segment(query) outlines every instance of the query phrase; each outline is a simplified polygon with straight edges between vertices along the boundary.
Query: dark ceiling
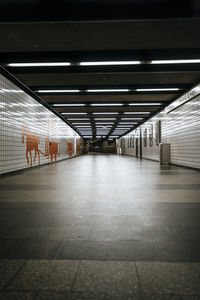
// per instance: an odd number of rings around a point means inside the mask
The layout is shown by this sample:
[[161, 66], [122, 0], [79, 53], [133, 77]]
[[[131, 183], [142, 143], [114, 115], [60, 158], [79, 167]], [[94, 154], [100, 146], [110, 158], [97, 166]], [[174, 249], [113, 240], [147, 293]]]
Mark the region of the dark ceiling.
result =
[[[29, 11], [26, 10], [27, 1], [10, 1], [0, 1], [1, 14], [0, 33], [1, 40], [0, 49], [0, 63], [10, 72], [37, 94], [57, 111], [63, 114], [67, 121], [80, 133], [84, 136], [103, 137], [120, 136], [131, 130], [159, 111], [187, 90], [200, 81], [200, 63], [151, 64], [151, 60], [200, 59], [200, 32], [199, 1], [182, 1], [179, 7], [173, 4], [177, 1], [149, 1], [145, 0], [135, 1], [125, 0], [115, 1], [93, 1], [55, 1], [49, 1], [47, 6], [45, 1], [33, 1], [29, 2]], [[71, 66], [43, 67], [11, 67], [6, 64], [25, 62], [70, 62]], [[80, 66], [79, 62], [92, 62], [112, 61], [140, 61], [140, 64], [134, 65]], [[173, 89], [178, 88], [179, 90], [165, 91], [140, 91], [136, 89]], [[89, 90], [111, 89], [114, 91], [105, 92]], [[64, 92], [51, 92], [54, 90], [67, 90]], [[128, 91], [115, 91], [116, 89], [127, 89]], [[48, 92], [38, 92], [38, 90], [48, 90]], [[69, 92], [68, 90], [79, 90], [77, 92]], [[9, 11], [9, 3], [13, 9]]]
[[196, 17], [200, 15], [200, 7], [199, 0], [180, 0], [182, 1], [174, 0], [56, 0], [11, 0], [0, 0], [1, 21], [35, 21], [82, 20], [86, 20], [90, 19], [94, 20], [125, 19], [132, 19], [175, 18]]

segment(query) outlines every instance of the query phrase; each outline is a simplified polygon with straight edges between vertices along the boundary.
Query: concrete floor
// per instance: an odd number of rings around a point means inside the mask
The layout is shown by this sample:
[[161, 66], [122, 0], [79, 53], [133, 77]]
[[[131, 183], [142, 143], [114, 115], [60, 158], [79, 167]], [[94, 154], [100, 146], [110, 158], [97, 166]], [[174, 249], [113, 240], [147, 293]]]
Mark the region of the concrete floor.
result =
[[160, 167], [158, 163], [126, 156], [91, 154], [53, 164], [0, 177], [0, 299], [35, 299], [128, 299], [145, 300], [154, 299], [200, 300], [200, 177], [198, 171], [174, 166]]

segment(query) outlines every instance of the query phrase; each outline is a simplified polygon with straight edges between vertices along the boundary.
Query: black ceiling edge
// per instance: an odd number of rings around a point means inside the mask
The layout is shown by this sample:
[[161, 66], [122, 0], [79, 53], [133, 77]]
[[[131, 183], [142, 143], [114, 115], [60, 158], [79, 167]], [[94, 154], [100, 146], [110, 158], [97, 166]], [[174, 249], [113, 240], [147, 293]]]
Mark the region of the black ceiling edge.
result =
[[80, 136], [82, 137], [74, 127], [63, 117], [47, 103], [37, 95], [30, 89], [24, 84], [9, 72], [3, 67], [0, 64], [0, 74], [4, 76], [18, 87], [45, 107], [52, 112], [69, 126]]

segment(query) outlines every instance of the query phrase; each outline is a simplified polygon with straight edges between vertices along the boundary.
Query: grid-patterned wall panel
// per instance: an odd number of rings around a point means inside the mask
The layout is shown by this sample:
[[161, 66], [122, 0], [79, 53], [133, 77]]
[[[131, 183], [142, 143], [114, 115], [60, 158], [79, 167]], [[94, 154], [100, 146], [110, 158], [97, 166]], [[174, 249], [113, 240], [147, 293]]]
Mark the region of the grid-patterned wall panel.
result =
[[81, 154], [82, 150], [82, 140], [75, 131], [71, 128], [63, 121], [53, 113], [22, 90], [2, 75], [0, 75], [0, 174], [29, 167], [56, 161]]
[[[165, 110], [149, 120], [149, 121], [140, 126], [142, 130], [142, 157], [145, 158], [159, 161], [159, 142], [156, 134], [158, 121], [160, 121], [161, 133], [161, 138], [160, 142], [165, 143], [169, 143], [171, 148], [170, 153], [171, 158], [170, 159], [171, 163], [179, 165], [197, 168], [200, 168], [200, 96], [198, 96], [191, 100], [171, 111], [167, 113], [167, 110]], [[130, 148], [130, 144], [124, 143], [123, 140], [128, 140], [132, 136], [136, 137], [139, 133], [139, 130], [135, 130], [121, 139], [121, 143], [117, 143], [122, 145], [122, 153], [125, 154], [136, 156], [136, 149], [134, 142]]]
[[200, 168], [200, 95], [198, 97], [186, 103], [182, 106], [168, 114], [167, 123], [167, 142], [171, 144], [171, 163]]

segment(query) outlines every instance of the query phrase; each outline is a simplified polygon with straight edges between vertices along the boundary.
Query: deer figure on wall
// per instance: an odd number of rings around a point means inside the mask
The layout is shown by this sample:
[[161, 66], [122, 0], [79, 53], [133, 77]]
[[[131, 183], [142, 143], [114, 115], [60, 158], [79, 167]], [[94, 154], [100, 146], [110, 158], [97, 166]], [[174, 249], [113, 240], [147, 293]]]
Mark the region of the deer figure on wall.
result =
[[45, 140], [45, 155], [49, 155], [52, 162], [54, 158], [55, 162], [57, 160], [57, 156], [61, 155], [59, 153], [59, 143], [57, 142], [52, 141], [48, 139], [48, 136]]
[[[34, 164], [36, 160], [37, 155], [38, 157], [38, 163], [40, 166], [40, 153], [47, 157], [49, 155], [44, 154], [38, 147], [38, 146], [40, 143], [40, 139], [38, 135], [31, 132], [28, 126], [26, 125], [22, 125], [22, 142], [24, 145], [25, 139], [26, 136], [26, 154], [27, 164], [31, 166], [32, 166], [32, 151], [36, 152], [35, 153], [34, 158]], [[30, 156], [30, 160], [29, 158]]]
[[72, 142], [68, 142], [66, 143], [67, 145], [67, 154], [70, 156], [68, 157], [72, 157], [73, 153], [74, 146]]

